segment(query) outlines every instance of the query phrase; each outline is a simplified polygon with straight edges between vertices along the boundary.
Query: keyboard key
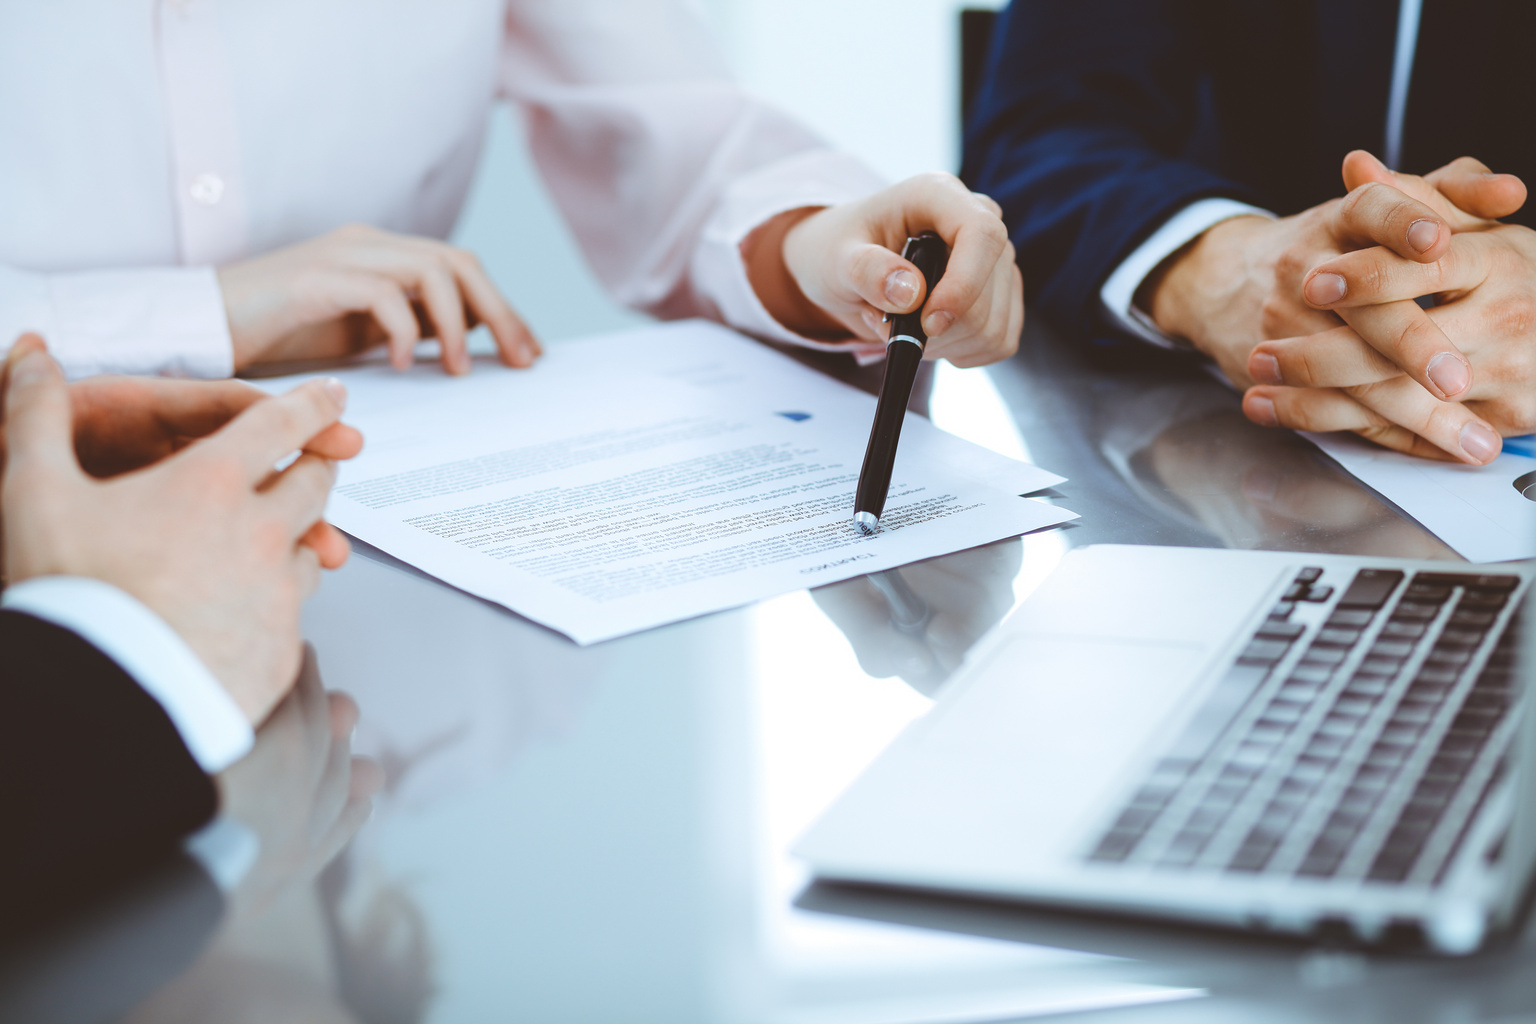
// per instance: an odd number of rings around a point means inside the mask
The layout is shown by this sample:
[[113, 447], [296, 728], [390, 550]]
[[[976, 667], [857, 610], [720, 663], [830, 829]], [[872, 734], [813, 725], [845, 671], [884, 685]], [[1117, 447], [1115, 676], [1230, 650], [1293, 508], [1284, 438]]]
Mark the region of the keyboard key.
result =
[[1289, 641], [1262, 639], [1252, 640], [1238, 657], [1239, 665], [1256, 665], [1271, 666], [1283, 658], [1289, 647]]
[[1368, 657], [1399, 660], [1405, 659], [1411, 655], [1414, 645], [1411, 641], [1401, 640], [1389, 640], [1383, 639], [1376, 642], [1369, 651]]
[[1369, 714], [1374, 706], [1374, 701], [1351, 695], [1346, 692], [1336, 700], [1331, 714], [1343, 717], [1361, 718]]
[[1380, 636], [1384, 638], [1399, 639], [1416, 639], [1422, 637], [1426, 631], [1427, 624], [1420, 621], [1389, 621], [1384, 625]]
[[1485, 629], [1493, 624], [1497, 614], [1491, 611], [1473, 610], [1458, 610], [1450, 616], [1449, 625], [1457, 627], [1479, 627]]
[[1269, 612], [1269, 618], [1273, 619], [1284, 620], [1288, 619], [1294, 609], [1295, 602], [1282, 600]]
[[1292, 725], [1301, 719], [1306, 713], [1307, 705], [1277, 698], [1267, 706], [1262, 716], [1263, 721], [1287, 725]]
[[1380, 739], [1387, 742], [1411, 745], [1423, 734], [1425, 725], [1420, 723], [1406, 722], [1393, 722], [1384, 727], [1380, 735]]
[[1415, 602], [1403, 601], [1395, 608], [1392, 617], [1394, 621], [1426, 621], [1434, 618], [1439, 614], [1440, 606]]
[[1325, 627], [1336, 628], [1362, 628], [1370, 624], [1376, 614], [1372, 610], [1336, 608], [1325, 622]]
[[1481, 631], [1461, 628], [1446, 628], [1436, 640], [1436, 647], [1446, 649], [1470, 649], [1478, 647], [1485, 637], [1485, 633]]
[[1306, 754], [1319, 759], [1334, 760], [1341, 756], [1349, 741], [1349, 736], [1333, 735], [1319, 733], [1310, 740], [1305, 750]]
[[1341, 663], [1347, 656], [1347, 651], [1334, 648], [1319, 647], [1311, 646], [1303, 657], [1302, 665], [1325, 665], [1332, 666]]
[[1326, 684], [1332, 677], [1332, 667], [1316, 665], [1298, 665], [1288, 677], [1287, 682], [1312, 684], [1321, 686]]
[[1501, 591], [1477, 590], [1467, 590], [1463, 595], [1458, 604], [1458, 609], [1496, 611], [1501, 610], [1508, 600], [1508, 593]]
[[1388, 742], [1378, 741], [1371, 748], [1367, 755], [1367, 764], [1379, 767], [1397, 767], [1407, 760], [1412, 751], [1408, 745]]
[[1133, 831], [1111, 831], [1103, 837], [1088, 858], [1093, 861], [1108, 862], [1117, 862], [1124, 861], [1139, 843], [1141, 838], [1141, 833]]
[[1300, 623], [1294, 623], [1281, 620], [1267, 620], [1259, 629], [1256, 634], [1259, 639], [1293, 641], [1305, 632], [1305, 626]]
[[1357, 671], [1361, 674], [1386, 678], [1393, 678], [1400, 672], [1406, 659], [1402, 659], [1379, 657], [1371, 657], [1362, 662]]
[[1198, 856], [1210, 839], [1209, 833], [1192, 832], [1185, 830], [1175, 836], [1161, 859], [1161, 863], [1168, 866], [1186, 866], [1192, 863]]
[[1313, 642], [1314, 646], [1339, 647], [1348, 648], [1357, 643], [1362, 635], [1362, 629], [1327, 627], [1321, 630]]
[[1390, 687], [1389, 681], [1379, 676], [1367, 674], [1357, 674], [1344, 689], [1344, 694], [1373, 700], [1382, 696]]
[[1405, 599], [1435, 603], [1443, 603], [1451, 596], [1452, 590], [1450, 586], [1417, 582], [1412, 582], [1405, 592]]
[[1504, 591], [1512, 591], [1518, 587], [1520, 580], [1518, 576], [1508, 575], [1490, 575], [1421, 572], [1416, 575], [1413, 582], [1431, 585], [1460, 586], [1470, 588]]
[[1282, 596], [1282, 602], [1297, 602], [1306, 600], [1310, 589], [1308, 585], [1304, 583], [1293, 583], [1287, 589]]
[[1257, 665], [1237, 665], [1228, 671], [1197, 711], [1166, 756], [1196, 760], [1204, 757], [1218, 738], [1225, 730], [1267, 675], [1268, 667]]
[[1295, 582], [1309, 584], [1315, 583], [1323, 575], [1323, 569], [1319, 567], [1305, 567], [1299, 572], [1295, 578]]
[[1338, 603], [1339, 608], [1355, 608], [1378, 609], [1383, 606], [1404, 578], [1404, 572], [1393, 570], [1364, 569], [1358, 572]]
[[1312, 586], [1303, 597], [1302, 599], [1308, 602], [1317, 603], [1325, 602], [1331, 598], [1334, 592], [1334, 588], [1331, 585], [1322, 584]]
[[1426, 726], [1434, 717], [1436, 709], [1435, 705], [1429, 704], [1406, 703], [1400, 705], [1393, 713], [1390, 721], [1399, 724], [1419, 726]]

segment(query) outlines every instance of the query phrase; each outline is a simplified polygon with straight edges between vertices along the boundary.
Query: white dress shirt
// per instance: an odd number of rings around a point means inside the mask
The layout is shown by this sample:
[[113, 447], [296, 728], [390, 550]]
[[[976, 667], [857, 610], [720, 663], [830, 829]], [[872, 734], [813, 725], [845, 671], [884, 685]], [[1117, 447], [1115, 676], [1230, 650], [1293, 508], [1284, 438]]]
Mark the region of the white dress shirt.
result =
[[[1218, 223], [1234, 217], [1253, 214], [1274, 217], [1271, 212], [1226, 198], [1209, 198], [1192, 203], [1164, 223], [1111, 273], [1100, 290], [1101, 303], [1112, 321], [1121, 328], [1153, 344], [1167, 348], [1188, 348], [1187, 344], [1171, 337], [1158, 328], [1147, 312], [1135, 306], [1134, 295], [1146, 278], [1168, 257]], [[1385, 164], [1396, 169], [1400, 160], [1404, 119], [1419, 28], [1422, 0], [1400, 0], [1393, 66], [1385, 131]]]
[[534, 161], [596, 274], [619, 301], [663, 317], [708, 316], [764, 337], [813, 345], [774, 322], [748, 284], [738, 245], [751, 230], [781, 211], [857, 199], [884, 184], [857, 160], [829, 149], [806, 128], [732, 84], [712, 39], [686, 0], [146, 0], [0, 4], [0, 310], [0, 348], [26, 329], [39, 330], [73, 378], [103, 371], [220, 377], [232, 372], [230, 339], [213, 268], [360, 221], [400, 233], [447, 237], [470, 187], [493, 103], [502, 98], [522, 108]]

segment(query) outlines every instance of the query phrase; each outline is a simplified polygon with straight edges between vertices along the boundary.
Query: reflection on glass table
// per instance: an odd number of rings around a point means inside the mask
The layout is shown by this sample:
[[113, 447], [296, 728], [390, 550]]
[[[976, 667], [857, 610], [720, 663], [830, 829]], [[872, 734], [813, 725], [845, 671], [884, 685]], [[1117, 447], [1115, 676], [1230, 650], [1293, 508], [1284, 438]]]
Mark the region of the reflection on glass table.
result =
[[1388, 505], [1307, 442], [1289, 431], [1261, 427], [1244, 418], [1231, 392], [1212, 380], [1194, 380], [1151, 387], [1109, 409], [1101, 436], [1101, 452], [1132, 489], [1152, 507], [1212, 534], [1220, 544], [1233, 548], [1310, 551], [1415, 558], [1460, 558], [1449, 547]]
[[817, 605], [848, 638], [865, 673], [876, 678], [900, 677], [923, 694], [933, 696], [978, 638], [1007, 615], [1014, 601], [1013, 583], [1023, 561], [1023, 543], [1016, 538], [823, 587], [810, 592]]
[[[323, 688], [312, 649], [308, 651], [297, 687], [259, 731], [253, 752], [219, 778], [225, 813], [255, 833], [261, 850], [252, 867], [227, 895], [222, 921], [197, 960], [183, 973], [138, 1006], [126, 1019], [133, 1023], [298, 1021], [345, 1024], [419, 1019], [426, 1002], [427, 957], [418, 914], [396, 889], [379, 883], [366, 893], [344, 885], [345, 875], [326, 873], [369, 815], [372, 796], [384, 781], [377, 763], [351, 755], [350, 739], [360, 709], [349, 696]], [[389, 1016], [370, 1012], [381, 992], [388, 995]]]

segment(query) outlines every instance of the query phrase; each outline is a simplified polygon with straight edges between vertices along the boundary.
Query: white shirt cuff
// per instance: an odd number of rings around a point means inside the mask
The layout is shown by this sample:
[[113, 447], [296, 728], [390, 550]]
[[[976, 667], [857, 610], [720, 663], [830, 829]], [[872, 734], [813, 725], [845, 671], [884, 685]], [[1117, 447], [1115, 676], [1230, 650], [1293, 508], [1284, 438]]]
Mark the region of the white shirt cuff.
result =
[[808, 207], [826, 207], [860, 199], [887, 186], [885, 180], [852, 156], [829, 150], [814, 150], [785, 159], [732, 182], [705, 226], [691, 270], [696, 289], [713, 304], [726, 324], [755, 336], [812, 348], [881, 357], [885, 347], [860, 341], [828, 342], [808, 338], [787, 329], [767, 311], [751, 286], [739, 246], [753, 230], [780, 213]]
[[53, 576], [33, 578], [8, 588], [0, 598], [0, 607], [29, 614], [74, 632], [118, 664], [163, 707], [199, 766], [209, 774], [216, 774], [246, 755], [254, 741], [253, 730], [236, 704], [184, 640], [154, 612], [122, 590], [98, 580], [83, 577]]
[[262, 851], [259, 837], [248, 827], [230, 816], [220, 816], [184, 841], [183, 847], [204, 869], [222, 892], [229, 893], [247, 876]]
[[71, 380], [102, 373], [146, 374], [206, 378], [223, 378], [233, 374], [233, 348], [216, 271], [209, 267], [143, 269], [43, 274], [0, 266], [0, 351], [7, 349], [22, 332], [33, 331], [41, 335]]
[[1186, 347], [1160, 330], [1148, 314], [1134, 305], [1135, 294], [1147, 277], [1169, 256], [1217, 223], [1243, 215], [1275, 216], [1270, 212], [1238, 201], [1222, 198], [1209, 198], [1194, 202], [1168, 220], [1124, 260], [1110, 275], [1100, 290], [1101, 301], [1108, 315], [1121, 328], [1159, 347], [1182, 349]]

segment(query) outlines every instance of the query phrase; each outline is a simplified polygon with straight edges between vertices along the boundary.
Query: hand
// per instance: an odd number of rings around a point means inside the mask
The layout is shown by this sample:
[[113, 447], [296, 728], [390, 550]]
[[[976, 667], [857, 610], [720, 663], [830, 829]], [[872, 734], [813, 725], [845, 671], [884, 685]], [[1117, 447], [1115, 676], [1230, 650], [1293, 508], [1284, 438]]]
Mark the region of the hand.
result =
[[[1345, 252], [1374, 245], [1385, 246], [1409, 262], [1432, 263], [1447, 251], [1452, 231], [1468, 219], [1441, 191], [1421, 180], [1402, 177], [1390, 183], [1370, 177], [1363, 169], [1377, 161], [1358, 150], [1345, 158], [1343, 168], [1348, 194], [1288, 218], [1237, 217], [1214, 226], [1158, 268], [1141, 287], [1136, 301], [1167, 334], [1185, 339], [1214, 361], [1233, 384], [1243, 389], [1254, 383], [1248, 364], [1254, 349], [1265, 340], [1318, 333], [1341, 325], [1340, 317], [1307, 303], [1302, 284], [1317, 263]], [[1499, 207], [1505, 201], [1507, 183], [1457, 170], [1453, 173], [1455, 199], [1475, 211]], [[1428, 383], [1425, 365], [1411, 370]]]
[[[1434, 188], [1482, 216], [1456, 211], [1455, 233], [1445, 253], [1434, 263], [1409, 262], [1378, 246], [1327, 259], [1308, 273], [1304, 293], [1313, 305], [1340, 313], [1347, 325], [1313, 335], [1263, 343], [1252, 354], [1254, 377], [1263, 384], [1245, 397], [1245, 409], [1256, 422], [1315, 430], [1352, 430], [1387, 447], [1423, 456], [1457, 459], [1475, 465], [1492, 461], [1501, 451], [1500, 435], [1525, 434], [1536, 427], [1536, 232], [1490, 219], [1512, 213], [1525, 201], [1525, 185], [1511, 175], [1492, 175], [1482, 163], [1466, 157], [1421, 179], [1394, 174], [1373, 160], [1358, 162], [1356, 170], [1377, 180], [1391, 179], [1413, 189]], [[1438, 305], [1427, 312], [1412, 300], [1422, 295], [1434, 295]], [[1468, 196], [1468, 182], [1478, 182], [1479, 190]]]
[[[261, 722], [293, 682], [299, 661], [299, 605], [317, 584], [320, 567], [337, 568], [347, 555], [346, 542], [320, 520], [335, 473], [332, 459], [305, 451], [280, 473], [273, 465], [335, 426], [345, 401], [338, 383], [314, 381], [283, 396], [254, 403], [221, 430], [150, 467], [104, 481], [91, 478], [82, 470], [73, 448], [69, 393], [58, 367], [36, 336], [23, 336], [7, 355], [3, 393], [8, 462], [0, 486], [5, 564], [13, 581], [54, 574], [96, 578], [117, 586], [152, 609], [186, 641], [254, 724]], [[335, 430], [327, 441], [335, 457], [351, 457], [362, 447], [360, 435]]]
[[[789, 329], [812, 337], [854, 337], [883, 349], [889, 329], [880, 321], [885, 313], [905, 313], [923, 307], [928, 359], [947, 358], [956, 366], [977, 366], [1008, 358], [1016, 352], [1024, 318], [1022, 280], [998, 205], [988, 197], [971, 191], [947, 173], [914, 177], [861, 200], [833, 207], [790, 211], [764, 224], [743, 243], [742, 251], [754, 289], [770, 313]], [[936, 231], [952, 249], [948, 268], [925, 308], [926, 284], [917, 268], [899, 256], [907, 238], [928, 230]]]
[[279, 704], [257, 734], [253, 751], [218, 777], [223, 811], [255, 831], [260, 841], [260, 856], [250, 875], [240, 884], [238, 896], [244, 911], [260, 911], [274, 895], [294, 885], [308, 883], [340, 852], [369, 816], [372, 795], [383, 786], [383, 773], [376, 761], [350, 755], [350, 737], [359, 715], [356, 703], [346, 694], [324, 690], [313, 649], [305, 644], [303, 661], [294, 690]]
[[469, 373], [470, 363], [466, 348], [466, 331], [481, 322], [489, 327], [505, 365], [526, 368], [543, 351], [525, 324], [510, 307], [472, 254], [435, 240], [399, 235], [355, 224], [306, 242], [221, 269], [218, 274], [233, 342], [237, 371], [255, 363], [342, 356], [387, 341], [392, 364], [402, 369], [412, 364], [415, 344], [425, 336], [439, 338], [444, 368], [455, 374]]

